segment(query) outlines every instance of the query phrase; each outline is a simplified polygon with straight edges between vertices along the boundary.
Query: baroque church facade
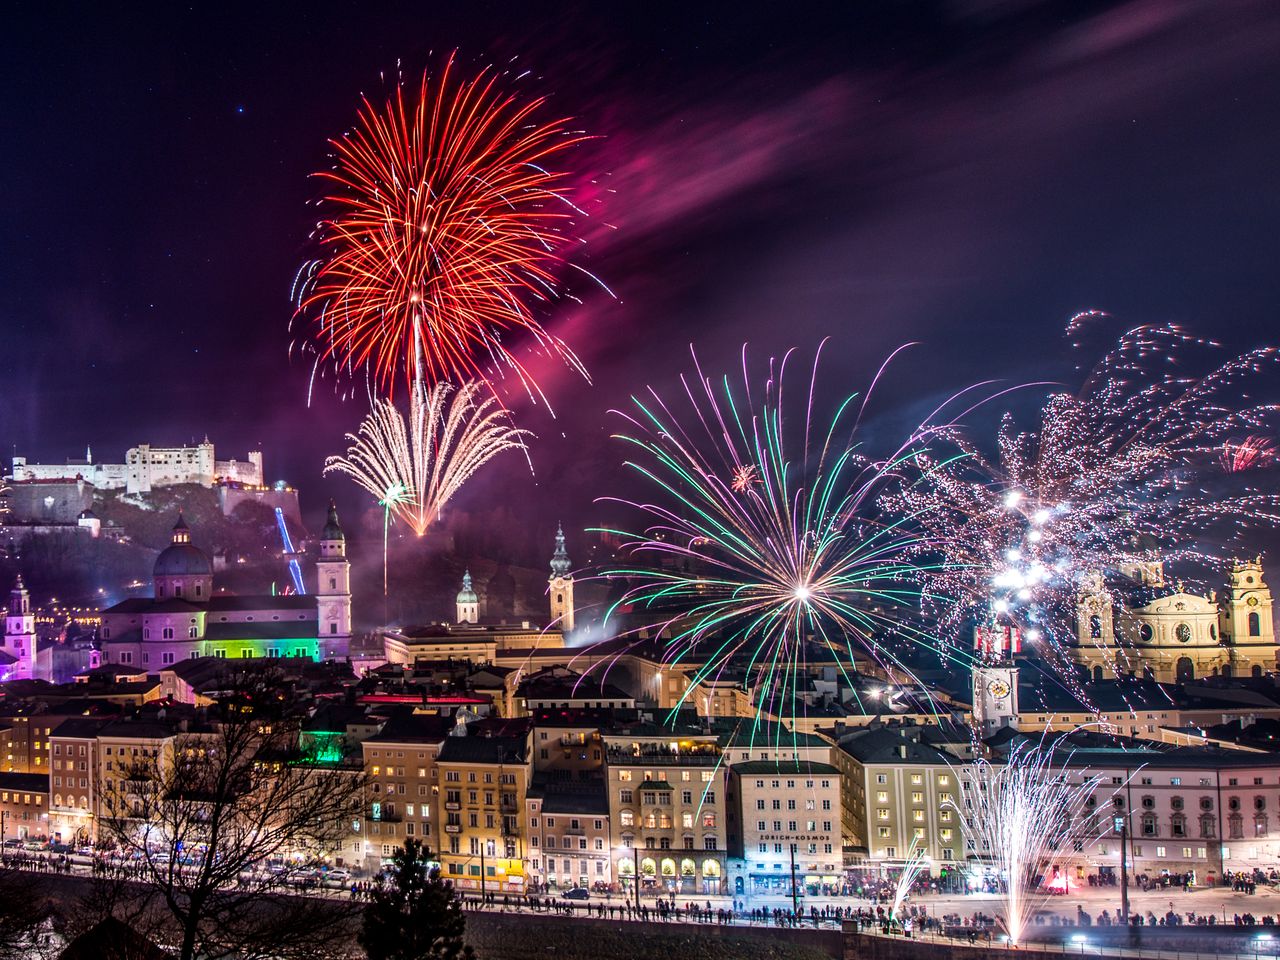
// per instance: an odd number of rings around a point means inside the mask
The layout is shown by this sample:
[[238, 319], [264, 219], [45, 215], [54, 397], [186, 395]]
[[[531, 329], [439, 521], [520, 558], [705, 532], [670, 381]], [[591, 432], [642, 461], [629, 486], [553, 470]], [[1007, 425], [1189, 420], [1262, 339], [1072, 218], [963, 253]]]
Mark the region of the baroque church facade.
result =
[[304, 657], [318, 661], [345, 659], [349, 653], [352, 626], [350, 580], [345, 537], [332, 503], [319, 540], [315, 593], [299, 595], [236, 595], [214, 592], [211, 557], [192, 543], [190, 531], [181, 513], [173, 529], [172, 542], [156, 558], [153, 573], [153, 598], [130, 598], [103, 610], [101, 632], [102, 662], [157, 671], [180, 660], [204, 657], [243, 659], [259, 657]]
[[1150, 563], [1124, 572], [1134, 586], [1134, 598], [1124, 598], [1106, 584], [1099, 573], [1084, 578], [1077, 601], [1077, 634], [1072, 657], [1096, 680], [1136, 677], [1167, 683], [1182, 683], [1211, 676], [1234, 677], [1261, 676], [1277, 672], [1277, 647], [1271, 593], [1265, 581], [1260, 559], [1233, 562], [1227, 573], [1226, 589], [1204, 595], [1188, 591], [1181, 583], [1166, 584], [1161, 563]]

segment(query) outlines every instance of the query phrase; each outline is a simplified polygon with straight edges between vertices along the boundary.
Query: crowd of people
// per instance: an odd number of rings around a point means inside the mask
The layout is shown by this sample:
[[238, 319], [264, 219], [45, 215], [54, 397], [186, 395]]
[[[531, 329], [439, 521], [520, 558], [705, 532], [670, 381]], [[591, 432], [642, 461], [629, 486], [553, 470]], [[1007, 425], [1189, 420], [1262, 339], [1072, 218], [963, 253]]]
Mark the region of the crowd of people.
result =
[[[892, 880], [871, 877], [855, 878], [846, 894], [858, 904], [816, 906], [749, 906], [744, 900], [734, 899], [729, 906], [672, 898], [647, 898], [637, 905], [632, 899], [606, 894], [604, 899], [573, 900], [551, 894], [466, 893], [461, 897], [465, 910], [522, 911], [620, 921], [672, 923], [741, 924], [792, 927], [802, 926], [829, 927], [851, 922], [862, 932], [941, 935], [968, 940], [988, 939], [998, 930], [998, 921], [981, 910], [968, 914], [929, 912], [928, 899], [939, 892], [939, 880], [925, 875], [914, 886], [908, 901], [894, 917], [886, 904], [892, 902], [897, 887]], [[1131, 911], [1127, 922], [1133, 926], [1181, 926], [1274, 927], [1280, 924], [1280, 917], [1243, 912], [1232, 915], [1174, 911], [1172, 902], [1162, 915], [1148, 909]], [[1045, 911], [1031, 919], [1034, 926], [1109, 927], [1125, 923], [1119, 910], [1103, 909], [1095, 917], [1078, 904], [1074, 919]], [[71, 873], [75, 864], [67, 855], [15, 851], [4, 856], [4, 866], [47, 873]], [[1142, 892], [1194, 889], [1194, 875], [1170, 873], [1154, 877], [1144, 874], [1132, 878], [1133, 885]], [[1216, 884], [1240, 893], [1255, 894], [1259, 885], [1280, 881], [1279, 875], [1254, 871], [1223, 874]], [[95, 855], [89, 867], [94, 874], [139, 872], [141, 865]], [[352, 899], [367, 900], [375, 881], [353, 879], [347, 888]], [[1111, 873], [1088, 876], [1089, 887], [1114, 887], [1119, 879]]]

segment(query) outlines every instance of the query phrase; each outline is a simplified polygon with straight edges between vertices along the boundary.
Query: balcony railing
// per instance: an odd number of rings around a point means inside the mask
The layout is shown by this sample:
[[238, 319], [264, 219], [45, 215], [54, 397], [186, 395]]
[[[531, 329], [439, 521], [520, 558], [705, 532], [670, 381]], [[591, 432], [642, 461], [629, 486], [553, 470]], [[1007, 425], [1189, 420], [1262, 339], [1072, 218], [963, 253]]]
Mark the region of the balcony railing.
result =
[[607, 754], [608, 762], [613, 765], [632, 766], [716, 766], [720, 761], [720, 754], [714, 751], [678, 754], [666, 752], [647, 754], [638, 754], [627, 751], [610, 750]]

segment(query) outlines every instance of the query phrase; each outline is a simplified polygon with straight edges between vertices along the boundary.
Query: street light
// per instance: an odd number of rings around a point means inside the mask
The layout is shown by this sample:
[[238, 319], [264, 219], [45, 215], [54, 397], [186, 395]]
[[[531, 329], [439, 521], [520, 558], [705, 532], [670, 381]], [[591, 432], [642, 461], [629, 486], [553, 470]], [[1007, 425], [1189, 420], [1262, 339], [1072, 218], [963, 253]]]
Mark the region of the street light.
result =
[[1114, 816], [1114, 825], [1120, 836], [1121, 901], [1121, 913], [1123, 923], [1127, 925], [1129, 920], [1129, 908], [1128, 885], [1126, 839], [1127, 835], [1127, 814]]

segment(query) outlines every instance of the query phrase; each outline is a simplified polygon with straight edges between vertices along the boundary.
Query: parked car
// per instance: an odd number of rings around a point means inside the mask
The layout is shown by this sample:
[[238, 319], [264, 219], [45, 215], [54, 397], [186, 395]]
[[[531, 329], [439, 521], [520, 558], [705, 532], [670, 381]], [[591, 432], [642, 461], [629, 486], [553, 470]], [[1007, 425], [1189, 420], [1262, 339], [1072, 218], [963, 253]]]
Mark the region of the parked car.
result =
[[572, 900], [589, 900], [591, 895], [589, 890], [585, 888], [575, 888], [565, 891], [561, 894], [562, 898]]

